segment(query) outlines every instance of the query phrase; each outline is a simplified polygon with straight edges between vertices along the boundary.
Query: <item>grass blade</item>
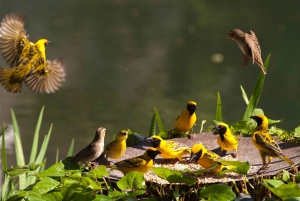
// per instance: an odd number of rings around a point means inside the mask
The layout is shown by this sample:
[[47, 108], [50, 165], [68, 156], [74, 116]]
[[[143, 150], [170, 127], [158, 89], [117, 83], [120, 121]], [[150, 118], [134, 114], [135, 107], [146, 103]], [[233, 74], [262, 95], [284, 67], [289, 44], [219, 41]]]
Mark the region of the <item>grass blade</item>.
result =
[[160, 132], [164, 131], [165, 130], [163, 125], [159, 114], [157, 109], [155, 107], [154, 109], [157, 122]]
[[[21, 141], [20, 134], [18, 127], [18, 124], [14, 113], [12, 109], [11, 108], [12, 121], [14, 132], [15, 144], [15, 148], [17, 164], [20, 165], [24, 166], [25, 165], [25, 161], [24, 154]], [[21, 190], [25, 188], [26, 186], [26, 174], [24, 174], [19, 176], [19, 189]]]
[[248, 106], [249, 103], [249, 100], [247, 95], [242, 86], [243, 85], [240, 86], [242, 93], [242, 97], [243, 95], [244, 100]]
[[155, 131], [156, 133], [156, 113], [154, 113], [151, 121], [149, 133], [149, 137], [150, 137], [156, 134]]
[[56, 163], [58, 163], [59, 157], [59, 149], [57, 149], [56, 156], [55, 164]]
[[218, 91], [217, 96], [217, 102], [216, 115], [215, 120], [221, 122], [222, 120], [222, 107], [220, 94]]
[[2, 157], [1, 156], [2, 169], [3, 171], [7, 170], [7, 157], [6, 153], [5, 140], [5, 136], [6, 126], [3, 122], [3, 127], [1, 132], [2, 140], [2, 149], [1, 147], [2, 151], [1, 149]]
[[67, 155], [67, 158], [69, 156], [73, 156], [74, 144], [74, 138], [73, 138], [70, 145]]
[[[252, 114], [258, 103], [262, 90], [265, 78], [265, 74], [261, 71], [259, 77], [257, 81], [254, 89], [250, 98], [250, 100], [246, 110], [243, 117], [243, 120], [248, 120], [248, 119]], [[264, 65], [266, 70], [267, 70], [269, 62], [270, 56], [272, 55], [268, 55], [267, 59], [265, 61]]]
[[202, 120], [201, 125], [200, 132], [198, 133], [201, 133], [203, 129], [203, 127], [206, 122], [206, 120]]
[[38, 145], [39, 137], [39, 133], [42, 121], [43, 116], [44, 106], [43, 106], [40, 113], [36, 127], [34, 135], [32, 147], [30, 156], [29, 163], [30, 163], [34, 162], [37, 154]]
[[45, 135], [44, 140], [41, 147], [39, 154], [36, 160], [36, 163], [42, 163], [45, 157], [45, 156], [49, 142], [51, 135], [53, 125], [52, 123], [50, 127], [47, 135]]

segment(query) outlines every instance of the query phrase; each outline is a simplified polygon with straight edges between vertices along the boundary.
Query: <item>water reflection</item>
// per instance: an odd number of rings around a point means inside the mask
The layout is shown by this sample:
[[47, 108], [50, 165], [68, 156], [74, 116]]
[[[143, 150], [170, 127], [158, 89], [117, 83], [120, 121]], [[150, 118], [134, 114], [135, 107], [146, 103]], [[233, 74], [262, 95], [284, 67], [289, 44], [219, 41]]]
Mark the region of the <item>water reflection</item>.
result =
[[[50, 163], [54, 161], [56, 148], [60, 149], [61, 158], [65, 157], [72, 138], [75, 138], [75, 152], [79, 151], [92, 140], [96, 129], [101, 126], [107, 128], [106, 143], [121, 129], [129, 128], [147, 136], [154, 106], [159, 109], [166, 128], [172, 128], [174, 121], [189, 99], [198, 102], [197, 116], [199, 120], [194, 131], [199, 131], [201, 120], [206, 119], [209, 125], [215, 114], [216, 93], [221, 92], [223, 108], [223, 117], [226, 122], [231, 123], [241, 118], [244, 112], [245, 104], [241, 96], [240, 87], [241, 84], [249, 95], [260, 72], [259, 66], [242, 66], [241, 52], [234, 42], [227, 40], [228, 31], [234, 28], [239, 28], [244, 31], [254, 30], [262, 46], [262, 58], [266, 58], [267, 54], [272, 53], [270, 65], [263, 93], [259, 105], [271, 119], [287, 119], [280, 126], [288, 130], [292, 129], [299, 124], [297, 113], [292, 113], [299, 110], [299, 89], [297, 49], [299, 49], [298, 24], [300, 14], [291, 1], [285, 5], [256, 1], [231, 4], [227, 2], [158, 0], [154, 1], [91, 1], [87, 3], [76, 0], [71, 2], [52, 1], [35, 1], [30, 4], [24, 2], [0, 1], [1, 18], [12, 11], [20, 11], [28, 15], [25, 27], [32, 41], [45, 37], [52, 42], [47, 49], [47, 57], [52, 60], [58, 57], [63, 58], [67, 68], [66, 84], [56, 93], [50, 95], [33, 93], [24, 87], [21, 94], [10, 94], [0, 87], [1, 122], [11, 123], [10, 108], [14, 109], [19, 123], [25, 150], [26, 155], [30, 154], [30, 147], [36, 123], [41, 107], [46, 105], [41, 133], [46, 134], [52, 122], [54, 125], [47, 157]], [[221, 54], [224, 58], [223, 62], [212, 62], [211, 57], [216, 54]], [[2, 58], [0, 66], [7, 66]]]

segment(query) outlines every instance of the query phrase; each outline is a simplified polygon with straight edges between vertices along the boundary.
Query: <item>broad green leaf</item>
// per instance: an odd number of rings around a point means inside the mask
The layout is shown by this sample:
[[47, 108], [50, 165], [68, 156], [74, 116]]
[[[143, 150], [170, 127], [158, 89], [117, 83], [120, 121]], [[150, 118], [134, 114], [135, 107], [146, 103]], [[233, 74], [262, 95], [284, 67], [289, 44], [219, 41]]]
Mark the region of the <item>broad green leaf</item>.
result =
[[109, 195], [108, 193], [109, 198], [118, 198], [126, 196], [126, 193], [125, 192], [115, 191], [111, 191], [110, 193], [109, 191]]
[[109, 176], [109, 173], [107, 171], [105, 166], [103, 165], [101, 165], [96, 168], [90, 171], [87, 175], [87, 177], [92, 178], [90, 179], [101, 178], [105, 176]]
[[100, 184], [99, 184], [94, 180], [88, 177], [81, 177], [79, 180], [79, 184], [83, 185], [84, 186], [93, 190], [101, 190], [102, 188]]
[[283, 170], [281, 178], [284, 182], [290, 182], [290, 175], [288, 171], [284, 170]]
[[157, 124], [159, 128], [160, 132], [165, 130], [162, 122], [158, 111], [155, 107], [154, 109], [155, 115], [157, 122]]
[[170, 136], [168, 135], [170, 131], [168, 130], [162, 130], [164, 131], [160, 131], [158, 135], [159, 136], [163, 138], [167, 138]]
[[197, 175], [202, 174], [209, 171], [214, 169], [218, 164], [216, 162], [215, 164], [208, 168], [201, 169], [196, 171], [192, 171], [188, 169], [184, 169], [182, 172], [186, 173], [187, 172]]
[[222, 184], [213, 184], [204, 189], [200, 192], [201, 198], [201, 200], [218, 201], [225, 201], [234, 200], [235, 198], [235, 194], [229, 186]]
[[267, 179], [263, 180], [264, 185], [273, 193], [282, 199], [285, 200], [289, 198], [296, 198], [300, 197], [300, 188], [298, 184], [296, 183], [291, 183], [285, 184], [280, 180], [274, 180]]
[[253, 124], [251, 120], [246, 120], [248, 121], [242, 120], [236, 122], [232, 124], [231, 123], [231, 127], [234, 129], [235, 133], [238, 132], [245, 134], [251, 134], [254, 129], [256, 125]]
[[295, 137], [299, 138], [300, 136], [300, 126], [299, 126], [295, 128], [294, 133], [294, 137]]
[[154, 113], [152, 117], [149, 131], [149, 135], [148, 136], [150, 137], [156, 134], [156, 113]]
[[189, 186], [195, 184], [198, 180], [198, 179], [185, 175], [182, 173], [176, 170], [172, 170], [162, 167], [153, 167], [152, 170], [155, 174], [163, 179], [164, 179], [171, 183], [184, 183]]
[[63, 160], [62, 159], [63, 166], [64, 164], [64, 169], [67, 170], [78, 170], [80, 167], [77, 161], [75, 161], [74, 157], [68, 156], [70, 157], [68, 157]]
[[49, 177], [44, 177], [43, 179], [42, 177], [40, 181], [39, 181], [33, 186], [32, 191], [36, 192], [40, 194], [45, 194], [51, 190], [52, 190], [58, 186], [59, 184], [60, 186], [60, 182], [57, 181]]
[[217, 102], [216, 113], [215, 120], [218, 121], [222, 121], [222, 107], [220, 94], [218, 91], [217, 96]]
[[145, 193], [146, 186], [145, 183], [144, 176], [142, 173], [134, 171], [131, 172], [127, 174], [118, 181], [117, 184], [118, 188], [124, 191], [131, 192], [131, 195], [135, 196], [137, 195], [141, 195]]
[[100, 195], [96, 194], [96, 197], [91, 201], [111, 201], [111, 198], [105, 195]]
[[[266, 75], [261, 71], [259, 77], [257, 81], [254, 89], [251, 95], [249, 103], [245, 112], [242, 120], [248, 120], [250, 116], [252, 116], [253, 113], [259, 101], [260, 96], [262, 91], [265, 78]], [[269, 62], [270, 56], [272, 55], [268, 55], [267, 59], [265, 61], [264, 65], [266, 70], [267, 70]]]
[[250, 167], [250, 163], [248, 162], [234, 161], [220, 160], [221, 163], [229, 167], [227, 168], [229, 169], [224, 170], [220, 172], [219, 173], [218, 175], [222, 177], [225, 173], [229, 172], [233, 172], [245, 175], [247, 175], [248, 172]]
[[59, 163], [54, 164], [44, 171], [39, 173], [39, 176], [42, 177], [61, 177], [65, 176], [66, 172], [67, 173], [65, 169], [64, 170], [64, 166], [63, 162], [59, 162]]

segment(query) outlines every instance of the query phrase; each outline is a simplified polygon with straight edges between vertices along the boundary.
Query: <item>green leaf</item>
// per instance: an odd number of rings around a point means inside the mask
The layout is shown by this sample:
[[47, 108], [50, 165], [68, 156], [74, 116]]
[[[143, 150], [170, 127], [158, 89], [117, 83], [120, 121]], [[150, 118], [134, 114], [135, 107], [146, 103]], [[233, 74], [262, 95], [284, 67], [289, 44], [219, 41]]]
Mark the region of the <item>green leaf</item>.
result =
[[133, 171], [127, 174], [118, 181], [117, 184], [118, 188], [124, 191], [131, 191], [133, 196], [140, 195], [144, 194], [146, 191], [145, 192], [146, 187], [144, 178], [144, 174], [143, 174], [139, 172]]
[[253, 124], [251, 120], [246, 120], [248, 121], [242, 120], [236, 122], [232, 124], [231, 125], [231, 126], [234, 130], [235, 133], [238, 132], [245, 134], [251, 134], [252, 132], [256, 126], [256, 125]]
[[295, 198], [300, 197], [300, 188], [298, 184], [296, 183], [291, 183], [285, 184], [280, 180], [274, 180], [267, 179], [263, 180], [264, 185], [273, 193], [282, 199], [285, 200], [289, 198]]
[[240, 88], [241, 88], [243, 98], [246, 103], [247, 106], [249, 104], [249, 100], [247, 95], [242, 86], [241, 84]]
[[201, 169], [196, 171], [192, 171], [188, 169], [184, 169], [182, 172], [186, 173], [187, 172], [197, 175], [202, 174], [211, 170], [216, 169], [214, 168], [218, 165], [217, 161], [215, 164], [208, 168]]
[[290, 182], [290, 175], [288, 171], [284, 170], [283, 170], [281, 178], [284, 182]]
[[156, 113], [154, 113], [152, 117], [149, 131], [149, 135], [148, 136], [150, 137], [156, 134]]
[[19, 176], [27, 172], [30, 172], [31, 171], [28, 165], [20, 166], [22, 165], [18, 165], [12, 168], [7, 170], [6, 173], [7, 174], [11, 177], [13, 178], [14, 177]]
[[95, 198], [96, 199], [91, 200], [94, 201], [111, 201], [111, 198], [105, 195], [99, 195], [97, 194]]
[[74, 138], [72, 138], [72, 140], [67, 154], [67, 158], [69, 156], [73, 156], [74, 144]]
[[79, 185], [80, 184], [95, 191], [96, 190], [100, 190], [102, 189], [101, 185], [100, 185], [94, 180], [88, 177], [80, 177], [79, 181]]
[[[140, 143], [140, 142], [144, 140], [144, 137], [139, 134], [135, 133], [131, 133], [133, 132], [129, 133], [128, 131], [128, 137], [126, 141], [127, 148], [128, 147], [130, 147]], [[131, 129], [126, 129], [129, 130]]]
[[109, 191], [109, 195], [108, 193], [109, 198], [118, 198], [126, 196], [126, 193], [125, 192], [115, 191], [111, 191], [110, 193]]
[[189, 186], [195, 184], [198, 180], [198, 179], [185, 175], [182, 173], [176, 170], [172, 170], [162, 167], [153, 167], [152, 170], [155, 174], [161, 178], [166, 180], [171, 183], [184, 183]]
[[216, 114], [215, 119], [216, 121], [220, 121], [221, 123], [222, 119], [222, 107], [220, 94], [218, 91], [217, 96], [217, 101]]
[[234, 200], [235, 198], [235, 194], [229, 186], [222, 184], [213, 184], [202, 190], [200, 193], [202, 199], [200, 200], [218, 201], [225, 201]]
[[80, 167], [77, 161], [75, 161], [74, 157], [68, 156], [70, 157], [65, 158], [67, 159], [62, 160], [63, 166], [64, 164], [64, 169], [67, 170], [78, 170]]
[[[254, 89], [250, 98], [249, 105], [248, 103], [247, 108], [245, 112], [242, 120], [248, 120], [250, 116], [252, 116], [253, 113], [259, 101], [260, 96], [262, 91], [265, 78], [266, 75], [261, 71], [259, 77], [257, 81]], [[264, 65], [266, 70], [267, 70], [269, 62], [270, 56], [272, 55], [268, 55], [267, 59], [265, 61]]]
[[67, 173], [65, 169], [64, 168], [64, 164], [61, 162], [54, 164], [48, 168], [48, 169], [44, 171], [39, 173], [39, 176], [42, 177], [61, 177], [65, 176], [66, 172]]
[[52, 190], [58, 186], [59, 184], [60, 186], [60, 182], [57, 181], [49, 177], [44, 177], [43, 179], [42, 177], [40, 181], [39, 181], [33, 186], [32, 191], [42, 194], [45, 194], [51, 190]]
[[222, 177], [225, 173], [229, 172], [233, 172], [245, 175], [247, 175], [248, 172], [250, 167], [250, 163], [248, 162], [235, 161], [219, 160], [223, 165], [229, 166], [228, 169], [222, 171], [217, 174]]
[[158, 111], [155, 107], [154, 110], [157, 122], [160, 132], [165, 130], [162, 122]]
[[90, 171], [87, 175], [88, 177], [92, 179], [99, 178], [103, 178], [105, 176], [109, 176], [109, 174], [106, 169], [107, 168], [103, 165], [101, 165], [96, 168]]

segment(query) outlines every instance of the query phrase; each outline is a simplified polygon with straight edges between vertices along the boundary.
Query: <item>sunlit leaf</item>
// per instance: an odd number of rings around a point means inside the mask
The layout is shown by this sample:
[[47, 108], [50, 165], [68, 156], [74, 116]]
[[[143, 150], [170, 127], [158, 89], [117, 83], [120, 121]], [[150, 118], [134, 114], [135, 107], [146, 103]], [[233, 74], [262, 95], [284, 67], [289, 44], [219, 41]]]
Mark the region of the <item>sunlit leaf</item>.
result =
[[231, 127], [234, 129], [235, 133], [238, 132], [245, 134], [251, 134], [254, 129], [256, 125], [253, 124], [251, 120], [246, 120], [248, 121], [242, 120], [236, 122], [232, 124], [231, 123]]
[[225, 173], [229, 172], [233, 172], [245, 175], [247, 175], [248, 172], [250, 167], [250, 163], [248, 162], [234, 161], [220, 160], [220, 162], [224, 165], [229, 166], [229, 168], [224, 170], [220, 172], [219, 173], [218, 175], [222, 177]]
[[146, 187], [144, 178], [144, 174], [143, 174], [139, 172], [133, 171], [129, 173], [128, 173], [117, 182], [117, 186], [122, 190], [131, 192], [131, 195], [135, 196], [144, 194], [146, 191], [145, 192]]
[[64, 164], [61, 162], [54, 164], [44, 171], [39, 173], [39, 176], [42, 177], [60, 177], [65, 175], [66, 174], [66, 170], [64, 168]]
[[198, 181], [198, 179], [185, 175], [182, 173], [176, 170], [172, 170], [162, 167], [153, 167], [152, 170], [155, 174], [161, 178], [166, 180], [171, 183], [184, 183], [189, 186], [192, 185]]
[[109, 176], [109, 173], [107, 171], [105, 166], [103, 165], [101, 165], [96, 168], [90, 171], [90, 172], [86, 175], [92, 179], [99, 178], [101, 178], [105, 176]]
[[74, 144], [74, 138], [72, 138], [72, 140], [67, 154], [67, 158], [69, 156], [73, 156]]
[[213, 184], [202, 190], [200, 193], [202, 200], [217, 201], [223, 201], [234, 200], [235, 198], [235, 194], [229, 186], [222, 184]]
[[295, 198], [300, 197], [300, 188], [298, 184], [296, 183], [291, 183], [285, 184], [280, 180], [274, 180], [267, 179], [263, 180], [264, 185], [273, 193], [282, 199], [285, 200], [289, 198]]
[[242, 86], [242, 84], [240, 87], [242, 92], [242, 96], [247, 106], [249, 104], [249, 100], [247, 95]]
[[52, 190], [59, 185], [60, 185], [60, 182], [57, 181], [49, 177], [43, 177], [45, 178], [41, 178], [40, 182], [39, 180], [32, 188], [32, 191], [34, 191], [41, 194], [44, 194], [51, 190]]

